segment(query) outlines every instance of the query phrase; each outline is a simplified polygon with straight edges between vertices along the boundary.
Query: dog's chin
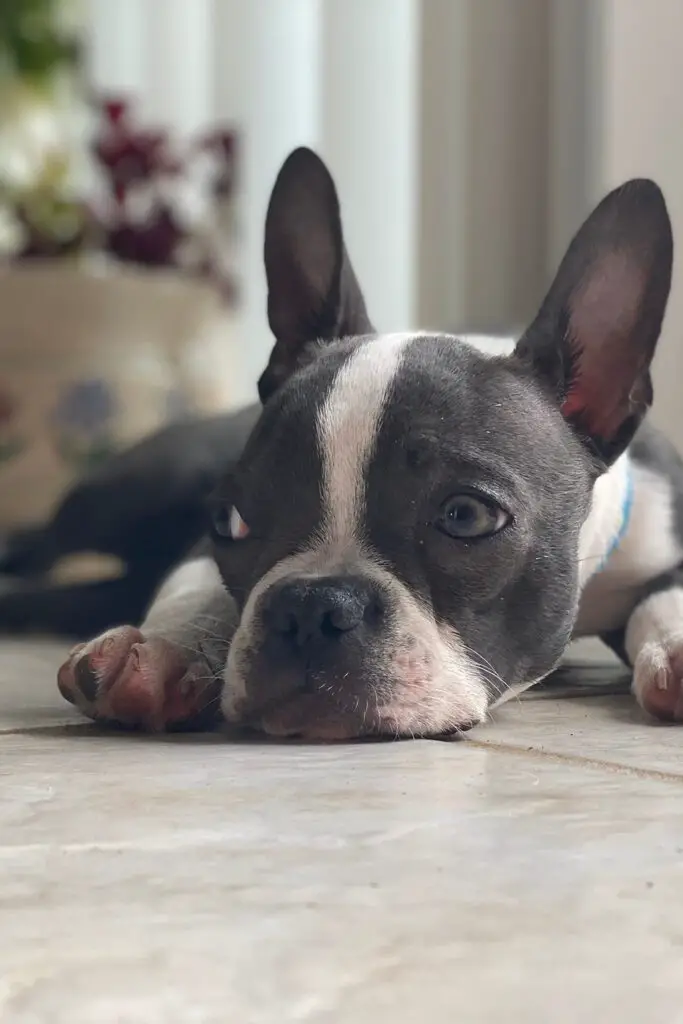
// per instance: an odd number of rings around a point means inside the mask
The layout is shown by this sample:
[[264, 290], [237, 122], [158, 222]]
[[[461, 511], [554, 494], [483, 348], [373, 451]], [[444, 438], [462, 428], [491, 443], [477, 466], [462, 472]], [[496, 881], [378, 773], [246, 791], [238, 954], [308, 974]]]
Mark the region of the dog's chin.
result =
[[461, 720], [456, 723], [432, 722], [425, 718], [417, 720], [409, 707], [403, 716], [394, 704], [390, 713], [383, 713], [381, 708], [374, 711], [342, 708], [334, 703], [327, 695], [316, 693], [302, 693], [293, 697], [273, 703], [259, 710], [244, 708], [236, 715], [231, 716], [234, 723], [244, 728], [264, 734], [271, 738], [323, 743], [414, 738], [436, 739], [457, 738], [479, 723], [480, 719]]
[[271, 707], [252, 718], [250, 724], [268, 736], [280, 739], [295, 739], [313, 742], [346, 742], [379, 735], [372, 718], [337, 707], [321, 694], [302, 694]]

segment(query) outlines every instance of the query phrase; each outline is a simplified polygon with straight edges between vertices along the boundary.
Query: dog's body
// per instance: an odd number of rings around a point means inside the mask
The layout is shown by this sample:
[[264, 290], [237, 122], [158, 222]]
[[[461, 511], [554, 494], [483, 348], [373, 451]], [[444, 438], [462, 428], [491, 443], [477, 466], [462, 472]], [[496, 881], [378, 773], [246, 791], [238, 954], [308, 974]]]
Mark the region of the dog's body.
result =
[[[181, 562], [207, 531], [206, 499], [223, 475], [236, 463], [259, 416], [261, 407], [255, 404], [239, 412], [172, 424], [112, 458], [89, 473], [67, 494], [46, 526], [13, 534], [0, 552], [0, 574], [4, 574], [4, 587], [0, 594], [0, 629], [13, 632], [34, 631], [77, 637], [93, 636], [121, 622], [140, 622], [165, 576]], [[126, 572], [118, 579], [64, 586], [50, 585], [48, 571], [63, 558], [83, 552], [95, 552], [119, 559]]]
[[[634, 666], [634, 693], [644, 708], [661, 718], [683, 719], [683, 467], [670, 446], [641, 420], [651, 401], [649, 369], [665, 309], [671, 276], [672, 242], [666, 207], [652, 182], [632, 182], [603, 201], [575, 238], [536, 320], [505, 357], [451, 336], [427, 334], [375, 335], [342, 242], [338, 203], [329, 174], [314, 154], [300, 149], [287, 160], [271, 198], [266, 233], [269, 316], [277, 343], [259, 386], [265, 406], [241, 456], [216, 489], [211, 546], [200, 546], [165, 579], [141, 627], [118, 627], [74, 651], [58, 678], [62, 693], [90, 716], [153, 729], [205, 724], [218, 716], [280, 736], [338, 740], [368, 734], [439, 735], [467, 728], [484, 718], [489, 708], [539, 681], [556, 666], [573, 634], [599, 634]], [[218, 455], [202, 478], [211, 479], [222, 456]]]

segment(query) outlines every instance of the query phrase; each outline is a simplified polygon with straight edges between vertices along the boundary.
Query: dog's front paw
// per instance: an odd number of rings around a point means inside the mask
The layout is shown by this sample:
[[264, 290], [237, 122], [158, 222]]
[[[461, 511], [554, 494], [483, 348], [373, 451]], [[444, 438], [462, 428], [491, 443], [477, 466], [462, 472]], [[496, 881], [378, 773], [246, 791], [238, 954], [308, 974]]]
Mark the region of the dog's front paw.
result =
[[206, 660], [196, 653], [166, 639], [152, 636], [146, 637], [135, 627], [123, 626], [108, 631], [90, 642], [76, 646], [58, 672], [58, 686], [62, 695], [86, 715], [96, 721], [116, 722], [127, 727], [157, 732], [175, 728], [204, 728], [218, 716], [218, 704], [221, 686]]
[[644, 644], [637, 656], [634, 667], [633, 691], [639, 703], [649, 714], [661, 720], [672, 722], [683, 722], [683, 635], [666, 641], [651, 641]]

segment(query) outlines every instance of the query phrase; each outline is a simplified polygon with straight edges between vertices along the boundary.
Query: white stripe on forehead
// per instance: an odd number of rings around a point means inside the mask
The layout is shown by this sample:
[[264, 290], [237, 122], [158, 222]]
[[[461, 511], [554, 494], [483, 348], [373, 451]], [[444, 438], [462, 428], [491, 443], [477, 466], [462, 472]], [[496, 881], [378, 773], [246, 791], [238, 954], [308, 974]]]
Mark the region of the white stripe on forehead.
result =
[[373, 451], [386, 399], [401, 362], [404, 349], [417, 335], [405, 333], [380, 336], [361, 345], [341, 368], [317, 416], [317, 431], [323, 466], [322, 490], [324, 535], [327, 542], [339, 544], [356, 537], [363, 506], [365, 472]]

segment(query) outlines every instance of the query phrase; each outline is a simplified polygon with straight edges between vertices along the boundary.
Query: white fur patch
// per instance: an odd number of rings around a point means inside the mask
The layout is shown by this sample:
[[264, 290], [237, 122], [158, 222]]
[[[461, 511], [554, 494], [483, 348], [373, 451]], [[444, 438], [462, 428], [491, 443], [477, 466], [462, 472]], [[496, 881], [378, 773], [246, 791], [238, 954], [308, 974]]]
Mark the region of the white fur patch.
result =
[[616, 575], [634, 577], [643, 582], [653, 578], [675, 567], [681, 560], [683, 553], [675, 530], [673, 496], [670, 481], [660, 474], [638, 463], [631, 462], [634, 496], [628, 530], [611, 559], [606, 571]]
[[640, 603], [629, 619], [625, 637], [625, 646], [630, 662], [634, 664], [641, 650], [651, 644], [665, 646], [675, 641], [683, 644], [683, 589], [675, 586], [654, 594]]
[[218, 569], [213, 559], [207, 555], [180, 564], [164, 581], [158, 592], [153, 605], [160, 605], [167, 601], [173, 601], [199, 591], [205, 591], [209, 587], [220, 585], [220, 577]]
[[634, 667], [632, 690], [641, 705], [646, 707], [653, 687], [665, 688], [677, 666], [679, 674], [683, 655], [683, 588], [676, 586], [652, 595], [641, 602], [630, 617], [625, 635], [625, 647], [629, 660]]
[[[625, 626], [638, 598], [642, 584], [675, 567], [683, 556], [674, 525], [673, 497], [668, 479], [631, 460], [626, 453], [595, 485], [592, 508], [582, 531], [580, 553], [583, 590], [575, 632], [576, 636], [596, 635]], [[633, 501], [627, 529], [617, 548], [601, 570], [597, 572], [618, 532], [622, 519], [627, 483], [626, 471], [632, 473]]]
[[415, 335], [395, 333], [363, 344], [341, 369], [318, 416], [317, 430], [323, 465], [323, 529], [326, 541], [339, 545], [356, 537], [358, 520], [363, 502], [365, 483], [365, 471], [372, 453], [389, 389], [400, 365], [403, 350]]
[[236, 614], [234, 604], [224, 587], [217, 567], [213, 559], [207, 556], [191, 560], [181, 564], [164, 581], [148, 611], [142, 629], [145, 634], [159, 636], [178, 642], [188, 642], [190, 636], [227, 639], [234, 631], [236, 624]]
[[628, 454], [623, 454], [605, 474], [598, 478], [594, 486], [590, 510], [581, 530], [579, 548], [579, 581], [582, 588], [601, 567], [612, 544], [622, 528], [629, 485], [629, 474], [631, 470]]

